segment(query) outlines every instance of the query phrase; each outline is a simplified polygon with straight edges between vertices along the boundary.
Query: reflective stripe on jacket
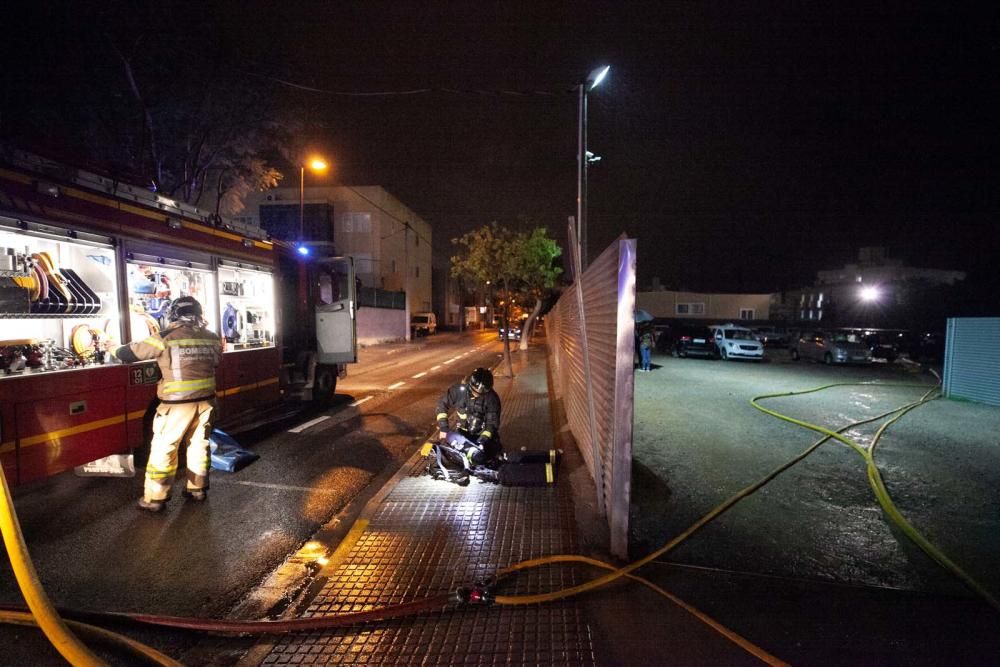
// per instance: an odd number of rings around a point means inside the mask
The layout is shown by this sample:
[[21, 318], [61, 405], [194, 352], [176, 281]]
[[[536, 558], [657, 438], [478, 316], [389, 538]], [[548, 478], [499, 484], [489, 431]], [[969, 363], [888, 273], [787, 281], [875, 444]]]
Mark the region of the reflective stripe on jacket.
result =
[[150, 336], [143, 340], [118, 348], [112, 355], [126, 362], [155, 359], [163, 377], [157, 387], [158, 398], [165, 403], [179, 403], [209, 399], [215, 396], [215, 370], [221, 358], [222, 342], [218, 335], [189, 321], [181, 320]]

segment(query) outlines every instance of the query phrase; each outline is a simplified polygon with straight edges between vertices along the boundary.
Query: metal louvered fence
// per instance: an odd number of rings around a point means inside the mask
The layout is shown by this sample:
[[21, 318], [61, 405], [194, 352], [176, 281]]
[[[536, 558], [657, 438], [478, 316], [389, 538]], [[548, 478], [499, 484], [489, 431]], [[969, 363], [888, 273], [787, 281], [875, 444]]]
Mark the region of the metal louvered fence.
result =
[[[607, 517], [611, 538], [611, 552], [622, 559], [628, 556], [628, 527], [630, 496], [635, 342], [634, 335], [636, 241], [622, 236], [609, 246], [587, 269], [563, 294], [547, 317], [547, 337], [557, 396], [563, 401], [570, 429], [585, 459], [595, 484], [598, 509]], [[572, 229], [570, 247], [575, 247]]]

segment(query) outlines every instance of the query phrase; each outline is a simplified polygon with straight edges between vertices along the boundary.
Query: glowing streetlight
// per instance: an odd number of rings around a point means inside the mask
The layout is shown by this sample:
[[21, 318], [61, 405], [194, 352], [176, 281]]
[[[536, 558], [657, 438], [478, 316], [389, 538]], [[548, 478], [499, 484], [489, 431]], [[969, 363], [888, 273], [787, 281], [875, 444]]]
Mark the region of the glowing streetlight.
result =
[[610, 70], [610, 66], [603, 66], [592, 70], [584, 82], [578, 84], [579, 103], [578, 144], [578, 168], [577, 227], [578, 243], [580, 247], [581, 265], [581, 272], [587, 265], [587, 231], [586, 218], [587, 208], [586, 201], [587, 169], [589, 162], [601, 159], [595, 155], [596, 160], [591, 160], [591, 154], [587, 150], [587, 94], [603, 81]]
[[874, 286], [864, 286], [860, 292], [860, 297], [862, 301], [869, 302], [877, 301], [880, 295], [879, 289]]
[[[312, 171], [319, 174], [325, 173], [328, 168], [328, 164], [322, 157], [314, 156], [309, 159], [306, 163], [300, 166], [300, 193], [299, 238], [300, 244], [304, 239], [304, 175], [307, 167]], [[301, 254], [308, 254], [308, 249], [307, 251]]]

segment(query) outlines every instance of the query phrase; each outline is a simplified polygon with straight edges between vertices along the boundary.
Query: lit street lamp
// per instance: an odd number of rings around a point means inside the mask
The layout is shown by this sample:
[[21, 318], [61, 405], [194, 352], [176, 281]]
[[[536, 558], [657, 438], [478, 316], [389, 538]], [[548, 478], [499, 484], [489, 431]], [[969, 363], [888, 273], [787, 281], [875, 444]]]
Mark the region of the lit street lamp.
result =
[[300, 195], [299, 226], [299, 252], [302, 254], [308, 254], [308, 249], [302, 243], [304, 240], [304, 174], [307, 167], [315, 173], [323, 173], [328, 169], [328, 165], [326, 161], [319, 157], [313, 157], [308, 160], [307, 164], [300, 165]]
[[587, 251], [586, 198], [587, 172], [588, 162], [600, 160], [587, 151], [587, 93], [601, 83], [610, 70], [610, 65], [597, 68], [590, 72], [585, 81], [578, 85], [579, 102], [578, 147], [577, 237], [580, 248], [581, 264], [581, 271], [588, 265]]

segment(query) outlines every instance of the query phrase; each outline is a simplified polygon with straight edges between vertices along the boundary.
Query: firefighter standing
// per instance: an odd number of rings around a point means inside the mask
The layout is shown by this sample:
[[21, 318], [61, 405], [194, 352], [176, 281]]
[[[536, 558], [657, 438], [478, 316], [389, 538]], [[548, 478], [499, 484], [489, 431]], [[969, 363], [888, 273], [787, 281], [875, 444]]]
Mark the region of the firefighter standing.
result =
[[447, 439], [449, 427], [449, 416], [453, 410], [457, 420], [456, 428], [459, 433], [467, 438], [470, 442], [464, 453], [469, 465], [481, 465], [495, 459], [500, 455], [502, 448], [499, 437], [499, 428], [501, 412], [501, 405], [499, 397], [493, 389], [493, 375], [487, 368], [476, 368], [465, 380], [452, 386], [438, 401], [436, 418], [439, 432], [438, 438], [441, 443]]
[[152, 428], [153, 433], [145, 477], [143, 498], [137, 503], [140, 509], [152, 512], [160, 512], [169, 498], [178, 463], [178, 447], [186, 441], [186, 482], [183, 496], [200, 502], [206, 499], [209, 486], [210, 455], [209, 438], [215, 403], [215, 370], [220, 360], [223, 343], [218, 335], [206, 329], [201, 305], [194, 297], [184, 296], [174, 301], [169, 310], [169, 324], [162, 330], [141, 341], [122, 346], [111, 352], [113, 356], [126, 363], [155, 359], [162, 375], [157, 387], [158, 404]]

